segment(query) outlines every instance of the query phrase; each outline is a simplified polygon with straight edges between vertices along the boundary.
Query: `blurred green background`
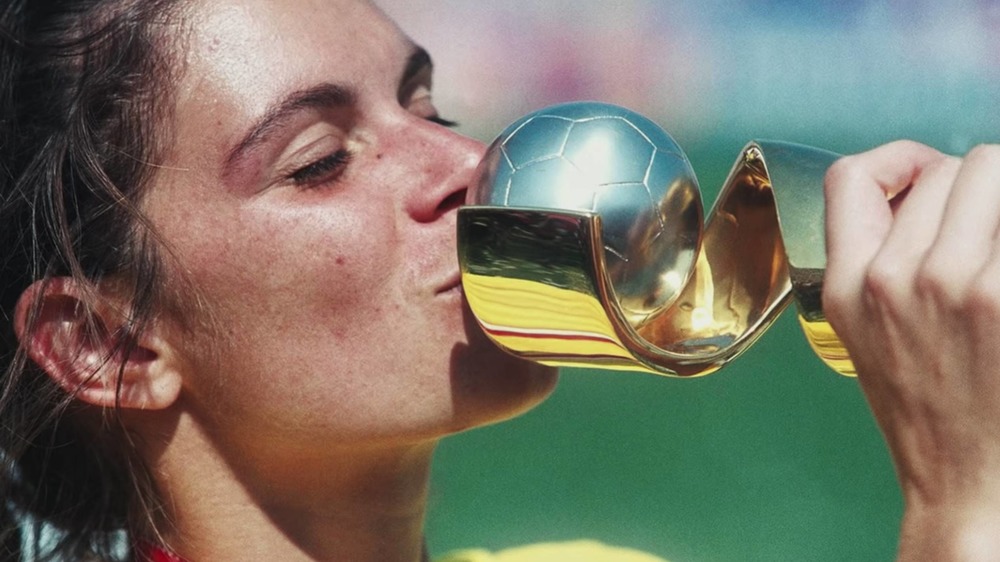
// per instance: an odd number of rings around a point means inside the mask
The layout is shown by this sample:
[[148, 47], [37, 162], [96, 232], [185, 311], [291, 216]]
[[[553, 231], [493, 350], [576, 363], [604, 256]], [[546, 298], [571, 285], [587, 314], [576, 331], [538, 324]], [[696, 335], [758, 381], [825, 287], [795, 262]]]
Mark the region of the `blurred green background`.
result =
[[[836, 375], [814, 358], [790, 310], [737, 362], [706, 378], [681, 380], [629, 373], [566, 370], [552, 399], [521, 418], [445, 439], [435, 463], [427, 536], [433, 555], [468, 546], [496, 549], [536, 542], [590, 538], [647, 551], [675, 561], [834, 560], [879, 561], [893, 558], [902, 505], [890, 460], [855, 380]], [[902, 136], [918, 140], [961, 155], [976, 143], [1000, 140], [1000, 4], [992, 0], [833, 1], [625, 0], [606, 2], [593, 0], [378, 0], [409, 34], [430, 50], [436, 61], [435, 101], [444, 116], [462, 122], [461, 131], [487, 141], [513, 119], [550, 103], [591, 98], [625, 105], [660, 122], [688, 152], [709, 207], [741, 148], [752, 138], [778, 138], [849, 154]]]

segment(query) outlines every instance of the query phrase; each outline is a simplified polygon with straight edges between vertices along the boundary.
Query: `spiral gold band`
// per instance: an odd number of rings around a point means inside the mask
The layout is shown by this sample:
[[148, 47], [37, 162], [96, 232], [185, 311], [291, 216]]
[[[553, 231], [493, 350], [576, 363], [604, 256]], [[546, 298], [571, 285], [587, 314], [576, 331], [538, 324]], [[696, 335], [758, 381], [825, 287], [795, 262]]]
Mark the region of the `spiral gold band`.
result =
[[518, 356], [553, 365], [635, 370], [685, 377], [711, 373], [737, 357], [764, 333], [790, 301], [795, 299], [804, 331], [816, 354], [838, 373], [853, 375], [855, 371], [845, 349], [826, 322], [820, 299], [825, 262], [822, 185], [825, 172], [838, 155], [819, 149], [777, 141], [755, 141], [744, 147], [700, 233], [695, 259], [676, 263], [694, 263], [691, 267], [652, 272], [662, 286], [675, 287], [676, 296], [648, 316], [637, 318], [622, 306], [609, 275], [600, 213], [481, 205], [469, 205], [459, 210], [458, 230], [460, 266], [467, 300], [484, 331], [500, 346]]

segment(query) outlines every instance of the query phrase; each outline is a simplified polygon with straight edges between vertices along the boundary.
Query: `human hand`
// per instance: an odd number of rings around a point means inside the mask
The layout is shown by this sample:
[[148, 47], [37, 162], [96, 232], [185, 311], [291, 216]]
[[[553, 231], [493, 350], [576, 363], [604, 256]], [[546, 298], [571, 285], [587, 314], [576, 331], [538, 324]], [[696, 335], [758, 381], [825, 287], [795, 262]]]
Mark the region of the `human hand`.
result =
[[959, 160], [913, 142], [902, 141], [839, 160], [826, 176], [827, 241], [828, 259], [823, 297], [826, 316], [851, 354], [860, 382], [894, 460], [906, 504], [899, 551], [900, 559], [967, 560], [1000, 559], [1000, 243], [1000, 146], [979, 146]]

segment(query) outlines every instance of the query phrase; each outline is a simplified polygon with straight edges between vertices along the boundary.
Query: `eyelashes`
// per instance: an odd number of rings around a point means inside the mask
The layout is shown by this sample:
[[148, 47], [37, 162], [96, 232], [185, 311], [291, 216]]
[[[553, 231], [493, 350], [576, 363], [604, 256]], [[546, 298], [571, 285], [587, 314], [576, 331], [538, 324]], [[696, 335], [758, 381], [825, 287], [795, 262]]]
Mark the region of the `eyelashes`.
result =
[[459, 123], [441, 117], [437, 115], [432, 116], [426, 119], [431, 122], [448, 128], [452, 128], [457, 127]]
[[[341, 149], [292, 172], [288, 177], [292, 184], [304, 188], [309, 188], [329, 183], [337, 180], [352, 160], [353, 154], [347, 149]], [[456, 122], [434, 115], [426, 119], [431, 122], [444, 127], [452, 128], [458, 126]]]
[[295, 171], [288, 176], [291, 182], [297, 186], [304, 187], [311, 187], [336, 180], [350, 162], [353, 156], [351, 152], [346, 149], [341, 149], [333, 153]]

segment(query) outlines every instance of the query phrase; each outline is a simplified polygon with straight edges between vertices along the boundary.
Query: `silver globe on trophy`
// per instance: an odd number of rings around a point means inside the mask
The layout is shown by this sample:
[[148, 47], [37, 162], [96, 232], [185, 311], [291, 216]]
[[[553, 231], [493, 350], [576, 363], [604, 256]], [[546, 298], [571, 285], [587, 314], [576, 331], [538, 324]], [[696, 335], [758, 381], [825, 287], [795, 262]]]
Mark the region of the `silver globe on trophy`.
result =
[[498, 136], [487, 152], [458, 221], [459, 258], [465, 294], [480, 325], [494, 342], [513, 354], [550, 365], [647, 371], [672, 376], [697, 376], [715, 371], [749, 347], [794, 298], [805, 335], [820, 358], [839, 373], [853, 375], [853, 364], [823, 315], [820, 299], [825, 262], [822, 183], [826, 169], [839, 156], [823, 150], [776, 141], [752, 141], [742, 151], [706, 220], [696, 177], [682, 149], [659, 126], [635, 112], [609, 104], [582, 102], [552, 106], [519, 119]]

